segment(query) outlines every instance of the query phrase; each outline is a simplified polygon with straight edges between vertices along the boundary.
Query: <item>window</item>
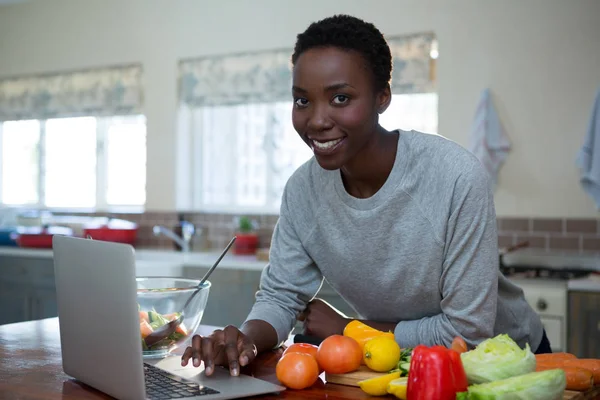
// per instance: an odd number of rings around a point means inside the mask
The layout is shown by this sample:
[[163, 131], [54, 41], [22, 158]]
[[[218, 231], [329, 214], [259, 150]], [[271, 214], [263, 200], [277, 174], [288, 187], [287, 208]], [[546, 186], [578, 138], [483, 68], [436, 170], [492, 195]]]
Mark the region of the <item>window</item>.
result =
[[2, 176], [2, 204], [37, 204], [39, 200], [38, 184], [39, 180], [38, 155], [38, 145], [40, 141], [40, 121], [13, 121], [3, 123], [1, 132], [2, 138], [1, 145], [2, 153], [1, 164]]
[[438, 97], [437, 93], [421, 93], [417, 94], [394, 94], [389, 107], [380, 117], [380, 124], [388, 130], [400, 129], [405, 130], [414, 130], [426, 133], [437, 134], [438, 130]]
[[53, 208], [86, 209], [104, 209], [112, 207], [139, 207], [145, 204], [146, 162], [146, 125], [144, 116], [56, 118], [43, 120], [6, 121], [0, 124], [0, 170], [0, 204], [14, 206], [31, 206]]
[[[294, 171], [312, 156], [312, 152], [301, 140], [292, 125], [291, 116], [292, 108], [291, 101], [284, 102], [198, 107], [191, 112], [191, 133], [197, 142], [196, 152], [200, 160], [193, 175], [201, 178], [194, 181], [199, 187], [195, 201], [195, 208], [205, 211], [278, 213], [284, 186]], [[418, 94], [394, 94], [389, 109], [380, 117], [380, 123], [388, 130], [399, 129], [409, 130], [413, 129], [429, 133], [437, 133], [437, 93]]]
[[291, 123], [291, 102], [278, 102], [199, 108], [193, 111], [193, 126], [200, 128], [192, 134], [198, 139], [200, 159], [199, 170], [195, 175], [200, 177], [201, 188], [195, 207], [208, 211], [233, 211], [242, 209], [251, 211], [270, 212], [278, 209], [282, 190], [287, 180], [294, 170], [311, 157], [312, 152], [298, 137]]

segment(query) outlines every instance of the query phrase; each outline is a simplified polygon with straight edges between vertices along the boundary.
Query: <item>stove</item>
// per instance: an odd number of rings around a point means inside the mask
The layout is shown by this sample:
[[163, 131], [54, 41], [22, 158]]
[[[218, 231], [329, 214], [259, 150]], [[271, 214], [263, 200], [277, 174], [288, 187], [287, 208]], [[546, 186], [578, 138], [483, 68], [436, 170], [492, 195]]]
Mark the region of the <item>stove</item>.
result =
[[528, 303], [539, 315], [549, 338], [553, 352], [567, 351], [567, 324], [568, 283], [569, 279], [581, 278], [591, 275], [589, 271], [578, 269], [563, 269], [552, 267], [529, 265], [525, 266], [515, 265], [506, 266], [501, 264], [500, 270], [508, 279], [523, 289], [525, 299]]

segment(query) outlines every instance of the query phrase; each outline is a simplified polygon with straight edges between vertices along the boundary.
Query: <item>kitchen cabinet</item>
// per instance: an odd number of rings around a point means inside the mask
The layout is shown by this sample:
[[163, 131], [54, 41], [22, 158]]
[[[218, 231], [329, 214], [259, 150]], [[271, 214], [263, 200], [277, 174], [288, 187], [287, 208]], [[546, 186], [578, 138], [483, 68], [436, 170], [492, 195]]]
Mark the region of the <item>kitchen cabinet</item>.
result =
[[[0, 324], [5, 324], [54, 317], [58, 316], [53, 264], [53, 258], [43, 258], [0, 255]], [[260, 271], [237, 269], [216, 269], [211, 277], [212, 286], [207, 307], [202, 322], [206, 324], [221, 326], [229, 324], [242, 324], [254, 302], [254, 297], [260, 281]], [[162, 267], [145, 267], [139, 272], [146, 276], [183, 276], [189, 278], [199, 279], [207, 272], [208, 268], [192, 267], [176, 267], [166, 269]]]
[[569, 313], [569, 320], [568, 351], [574, 354], [580, 358], [600, 358], [600, 292], [570, 291], [568, 301]]
[[568, 296], [567, 281], [558, 279], [544, 278], [509, 277], [510, 281], [520, 287], [523, 291], [525, 300], [540, 317], [550, 343], [553, 352], [564, 352], [567, 346], [567, 334], [568, 330], [567, 317], [567, 300]]
[[24, 293], [16, 289], [0, 283], [0, 325], [17, 322], [26, 321], [31, 319], [31, 299], [28, 293]]
[[0, 257], [0, 324], [5, 324], [54, 317], [58, 316], [52, 259], [44, 259], [13, 257]]
[[33, 320], [55, 317], [58, 315], [57, 304], [57, 300], [55, 290], [51, 289], [40, 289], [34, 291], [30, 297], [31, 307], [31, 315]]

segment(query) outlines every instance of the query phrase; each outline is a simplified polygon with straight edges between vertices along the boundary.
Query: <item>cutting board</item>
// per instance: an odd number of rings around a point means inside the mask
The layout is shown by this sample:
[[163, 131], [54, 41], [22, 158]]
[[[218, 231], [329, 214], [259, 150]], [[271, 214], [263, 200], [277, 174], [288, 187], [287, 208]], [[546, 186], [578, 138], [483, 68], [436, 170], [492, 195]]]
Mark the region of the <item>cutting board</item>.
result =
[[333, 374], [325, 373], [326, 382], [349, 386], [354, 386], [359, 387], [358, 382], [364, 380], [381, 376], [386, 374], [377, 372], [370, 370], [367, 366], [361, 365], [359, 369], [353, 372], [348, 373], [344, 374]]
[[[383, 376], [385, 373], [380, 373], [369, 370], [366, 366], [362, 366], [356, 371], [345, 374], [325, 374], [326, 381], [329, 383], [358, 387], [358, 382], [362, 380]], [[566, 390], [562, 399], [577, 400], [585, 400], [600, 399], [600, 386], [596, 386], [595, 388], [585, 392], [571, 391]]]

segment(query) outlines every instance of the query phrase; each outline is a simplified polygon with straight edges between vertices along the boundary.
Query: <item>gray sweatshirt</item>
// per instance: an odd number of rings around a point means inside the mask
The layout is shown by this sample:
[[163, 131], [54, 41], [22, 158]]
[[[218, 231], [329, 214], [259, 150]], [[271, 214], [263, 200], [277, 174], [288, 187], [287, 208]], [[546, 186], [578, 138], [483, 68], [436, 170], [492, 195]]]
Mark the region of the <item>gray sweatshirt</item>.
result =
[[246, 320], [262, 319], [274, 327], [280, 341], [287, 340], [297, 316], [316, 295], [324, 279], [363, 319], [395, 323], [395, 338], [402, 347], [439, 344], [448, 346], [455, 336], [462, 336], [471, 346], [500, 333], [508, 333], [522, 348], [527, 341], [534, 352], [540, 346], [543, 330], [540, 318], [524, 299], [523, 291], [500, 274], [495, 210], [492, 194], [485, 171], [479, 161], [468, 151], [454, 142], [437, 135], [400, 131], [396, 159], [390, 175], [379, 191], [370, 198], [360, 199], [349, 195], [344, 187], [339, 170], [329, 171], [322, 169], [313, 157], [296, 171], [288, 181], [283, 194], [280, 217], [273, 233], [269, 263], [263, 270], [255, 304]]

